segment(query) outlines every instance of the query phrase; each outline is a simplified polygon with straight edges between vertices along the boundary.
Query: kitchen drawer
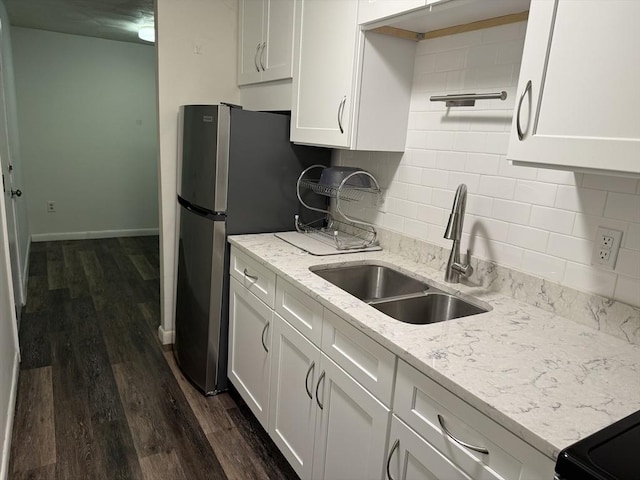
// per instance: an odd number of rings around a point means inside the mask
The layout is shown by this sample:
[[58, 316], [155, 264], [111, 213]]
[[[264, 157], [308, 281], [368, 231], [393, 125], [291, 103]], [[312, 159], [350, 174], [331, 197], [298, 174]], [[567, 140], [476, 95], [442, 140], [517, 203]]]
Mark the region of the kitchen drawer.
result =
[[324, 323], [322, 333], [322, 351], [340, 366], [386, 406], [390, 407], [391, 403], [396, 359], [395, 355], [361, 332], [331, 311], [324, 309]]
[[309, 296], [281, 278], [277, 279], [275, 306], [275, 310], [279, 314], [315, 345], [320, 347], [323, 321], [323, 307]]
[[[553, 461], [441, 386], [405, 362], [399, 360], [394, 399], [394, 413], [450, 459], [457, 466], [475, 479], [491, 480], [498, 479], [553, 478]], [[474, 447], [485, 448], [489, 453], [480, 453], [464, 446], [454, 440], [450, 435]], [[443, 429], [449, 430], [450, 436]]]
[[230, 266], [230, 275], [235, 278], [246, 288], [267, 305], [274, 309], [276, 286], [276, 274], [248, 256], [244, 254], [237, 249], [232, 247], [231, 251]]

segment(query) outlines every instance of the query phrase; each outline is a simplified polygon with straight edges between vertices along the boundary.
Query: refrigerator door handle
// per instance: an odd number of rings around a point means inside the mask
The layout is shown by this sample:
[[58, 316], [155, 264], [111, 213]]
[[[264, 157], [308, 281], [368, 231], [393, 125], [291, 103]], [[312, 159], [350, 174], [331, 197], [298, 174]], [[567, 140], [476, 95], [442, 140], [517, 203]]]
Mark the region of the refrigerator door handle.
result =
[[215, 212], [198, 206], [191, 203], [179, 196], [178, 197], [178, 202], [182, 207], [191, 212], [202, 217], [215, 221], [226, 220], [226, 214], [222, 212]]

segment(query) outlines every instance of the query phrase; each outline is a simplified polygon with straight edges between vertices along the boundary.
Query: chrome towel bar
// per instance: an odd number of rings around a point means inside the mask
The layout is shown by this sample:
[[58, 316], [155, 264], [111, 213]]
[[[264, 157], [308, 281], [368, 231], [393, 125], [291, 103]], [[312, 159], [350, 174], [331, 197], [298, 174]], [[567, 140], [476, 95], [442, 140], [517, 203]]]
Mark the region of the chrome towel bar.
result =
[[503, 92], [496, 93], [474, 94], [476, 93], [446, 95], [438, 96], [431, 96], [429, 101], [445, 101], [447, 107], [474, 106], [476, 100], [480, 100], [499, 99], [504, 101], [507, 97], [507, 91], [501, 91]]

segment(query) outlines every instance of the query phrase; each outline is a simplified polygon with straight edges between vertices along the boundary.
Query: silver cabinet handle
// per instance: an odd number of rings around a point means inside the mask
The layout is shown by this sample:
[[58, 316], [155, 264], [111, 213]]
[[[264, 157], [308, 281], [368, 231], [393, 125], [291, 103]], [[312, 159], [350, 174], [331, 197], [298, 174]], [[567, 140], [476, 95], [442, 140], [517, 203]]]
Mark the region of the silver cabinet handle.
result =
[[520, 98], [516, 115], [516, 122], [517, 134], [520, 141], [522, 141], [524, 137], [524, 134], [521, 127], [520, 120], [520, 116], [522, 103], [527, 93], [527, 92], [531, 92], [532, 84], [531, 80], [529, 80], [526, 85], [525, 89], [522, 94]]
[[266, 47], [266, 42], [263, 42], [261, 48], [259, 59], [259, 61], [262, 71], [265, 71], [264, 60], [264, 54]]
[[270, 324], [271, 323], [267, 321], [263, 329], [261, 337], [263, 347], [266, 353], [270, 352], [269, 351], [265, 341], [265, 334]]
[[437, 417], [440, 425], [445, 434], [457, 443], [462, 446], [470, 450], [480, 453], [489, 455], [489, 451], [484, 447], [480, 447], [474, 446], [463, 441], [458, 439], [447, 430], [444, 424], [444, 420], [440, 414], [438, 414]]
[[339, 105], [338, 110], [338, 117], [337, 115], [338, 124], [341, 134], [345, 133], [344, 132], [342, 121], [343, 117], [344, 109], [346, 102], [346, 96], [344, 96]]
[[260, 72], [260, 69], [258, 65], [258, 54], [260, 49], [261, 43], [257, 43], [259, 44], [256, 47], [256, 51], [254, 55], [254, 64], [257, 71], [258, 72]]
[[309, 377], [315, 366], [315, 361], [312, 361], [311, 365], [310, 365], [305, 378], [305, 389], [310, 399], [313, 399], [313, 395], [311, 391], [309, 389], [309, 384], [308, 386], [309, 381]]
[[391, 475], [390, 470], [390, 466], [392, 458], [393, 455], [395, 451], [399, 446], [399, 439], [396, 439], [391, 449], [387, 459], [386, 468], [387, 479], [390, 480], [394, 480]]
[[320, 384], [323, 380], [325, 376], [325, 371], [322, 371], [322, 372], [319, 377], [316, 387], [315, 391], [316, 397], [316, 401], [320, 409], [323, 410], [323, 405], [320, 401], [318, 393]]
[[243, 272], [244, 276], [254, 281], [255, 282], [257, 282], [259, 278], [257, 277], [259, 276], [250, 275], [247, 270], [246, 267]]

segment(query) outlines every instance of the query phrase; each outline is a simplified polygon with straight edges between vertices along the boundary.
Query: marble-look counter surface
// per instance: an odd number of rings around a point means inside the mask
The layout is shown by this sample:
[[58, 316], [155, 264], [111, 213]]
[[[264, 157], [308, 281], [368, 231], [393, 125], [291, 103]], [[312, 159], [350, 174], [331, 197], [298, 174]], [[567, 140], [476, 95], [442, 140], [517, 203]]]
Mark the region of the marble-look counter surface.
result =
[[[395, 254], [383, 251], [318, 257], [310, 255], [270, 234], [230, 236], [230, 243], [271, 269], [363, 332], [467, 402], [554, 460], [562, 448], [640, 409], [640, 347], [496, 292], [489, 292], [481, 288], [443, 282], [443, 273]], [[312, 273], [308, 268], [317, 265], [372, 261], [383, 263], [449, 291], [471, 296], [494, 307], [489, 313], [428, 325], [412, 325], [396, 321]]]

